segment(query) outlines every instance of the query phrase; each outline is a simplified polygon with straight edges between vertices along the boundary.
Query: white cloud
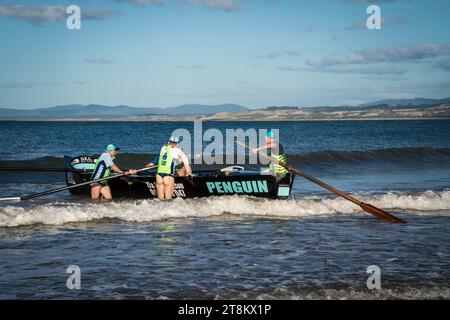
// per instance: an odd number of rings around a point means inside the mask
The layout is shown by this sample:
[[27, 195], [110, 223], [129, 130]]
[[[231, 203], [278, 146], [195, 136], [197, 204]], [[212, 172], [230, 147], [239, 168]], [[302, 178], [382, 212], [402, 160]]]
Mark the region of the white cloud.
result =
[[435, 64], [435, 67], [439, 69], [445, 70], [446, 71], [450, 71], [450, 60], [442, 60], [444, 61], [440, 61]]
[[195, 5], [199, 5], [205, 8], [212, 10], [216, 10], [228, 12], [233, 12], [242, 11], [246, 9], [247, 8], [243, 5], [244, 4], [238, 3], [234, 0], [183, 0], [188, 4]]
[[167, 0], [113, 0], [111, 1], [118, 2], [124, 2], [129, 3], [135, 5], [141, 6], [158, 5], [162, 5], [167, 3]]
[[174, 65], [175, 70], [176, 69], [191, 70], [203, 70], [208, 68], [205, 65], [201, 64], [194, 64], [188, 65], [176, 64], [178, 65]]
[[394, 75], [399, 76], [405, 74], [407, 70], [392, 68], [367, 68], [355, 67], [341, 68], [343, 67], [337, 68], [310, 68], [295, 66], [281, 66], [276, 69], [280, 71], [301, 72], [301, 71], [308, 72], [319, 72], [323, 73], [344, 74], [358, 74], [379, 76], [386, 75]]
[[61, 82], [57, 81], [53, 81], [55, 82], [1, 82], [0, 85], [0, 89], [30, 89], [36, 87], [48, 87], [57, 86], [61, 85]]
[[301, 56], [301, 52], [297, 51], [298, 50], [288, 49], [284, 49], [280, 51], [282, 52], [281, 53], [291, 56]]
[[277, 70], [282, 71], [288, 71], [293, 72], [304, 71], [305, 69], [300, 67], [292, 66], [281, 66], [277, 68]]
[[256, 56], [256, 58], [273, 60], [281, 57], [284, 55], [290, 56], [294, 56], [296, 57], [301, 56], [301, 52], [298, 51], [293, 49], [285, 49], [278, 51], [263, 55]]
[[387, 62], [400, 62], [417, 61], [429, 58], [432, 58], [450, 53], [450, 45], [428, 44], [427, 45], [411, 46], [365, 50], [360, 51], [346, 55], [334, 57], [329, 57], [318, 60], [312, 59], [307, 59], [307, 64], [312, 67], [316, 67], [321, 68], [342, 65], [369, 64]]
[[256, 56], [258, 58], [262, 59], [266, 59], [273, 60], [278, 58], [282, 55], [278, 52], [274, 52], [269, 54]]
[[[384, 17], [382, 19], [382, 27], [387, 26], [403, 25], [408, 24], [409, 20], [405, 18], [397, 17], [392, 18]], [[350, 25], [345, 28], [346, 31], [361, 30], [367, 30], [367, 24], [364, 20], [364, 22], [357, 23]]]
[[392, 3], [401, 1], [403, 0], [375, 0], [377, 1], [371, 0], [340, 0], [343, 2], [353, 3], [360, 4], [369, 4], [378, 3], [376, 4], [385, 3]]
[[[36, 26], [39, 26], [47, 22], [59, 22], [67, 17], [65, 6], [57, 5], [22, 5], [18, 4], [16, 5], [10, 4], [8, 5], [0, 5], [0, 15], [8, 17], [30, 23]], [[108, 9], [90, 8], [82, 9], [82, 19], [89, 20], [102, 20], [109, 17], [118, 15], [117, 11]]]
[[85, 63], [94, 64], [112, 64], [117, 62], [114, 60], [102, 57], [95, 57], [93, 58], [85, 58], [84, 61]]

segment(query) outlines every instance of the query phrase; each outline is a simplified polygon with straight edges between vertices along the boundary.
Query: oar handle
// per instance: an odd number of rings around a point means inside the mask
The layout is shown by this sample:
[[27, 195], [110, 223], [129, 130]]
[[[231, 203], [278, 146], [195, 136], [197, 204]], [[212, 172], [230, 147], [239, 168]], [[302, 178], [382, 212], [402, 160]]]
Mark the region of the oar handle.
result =
[[11, 167], [0, 167], [0, 171], [8, 171], [27, 172], [85, 172], [85, 170], [79, 169], [74, 169], [54, 168], [29, 168]]
[[0, 198], [0, 202], [6, 202], [21, 201], [21, 197], [10, 197], [6, 198]]

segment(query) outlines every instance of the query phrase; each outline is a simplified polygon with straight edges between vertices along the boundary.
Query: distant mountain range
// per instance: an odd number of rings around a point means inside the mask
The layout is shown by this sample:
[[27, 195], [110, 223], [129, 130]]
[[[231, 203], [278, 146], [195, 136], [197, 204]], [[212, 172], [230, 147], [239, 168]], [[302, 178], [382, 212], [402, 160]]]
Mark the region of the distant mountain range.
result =
[[[293, 116], [301, 118], [315, 119], [348, 117], [352, 114], [356, 117], [365, 117], [369, 114], [379, 114], [384, 118], [405, 116], [410, 108], [416, 109], [415, 113], [408, 113], [414, 118], [430, 116], [447, 117], [447, 108], [441, 109], [437, 112], [428, 110], [441, 105], [450, 104], [450, 98], [436, 99], [416, 98], [412, 99], [393, 99], [381, 100], [356, 106], [328, 106], [307, 108], [303, 107], [271, 107], [264, 109], [250, 109], [240, 105], [234, 104], [211, 105], [191, 104], [168, 108], [140, 108], [122, 105], [118, 106], [107, 106], [95, 104], [87, 105], [64, 105], [47, 108], [25, 109], [0, 108], [0, 120], [94, 120], [98, 121], [105, 120], [140, 120], [147, 121], [209, 119], [213, 120], [220, 119], [244, 119], [248, 115], [249, 119], [268, 120], [285, 112], [287, 118]], [[393, 109], [406, 110], [398, 113]]]
[[108, 106], [92, 104], [90, 105], [66, 105], [47, 108], [29, 109], [22, 109], [0, 108], [0, 119], [12, 119], [16, 120], [25, 119], [66, 119], [101, 118], [107, 119], [133, 116], [135, 117], [157, 115], [177, 116], [190, 115], [211, 115], [224, 112], [230, 112], [235, 113], [248, 111], [248, 108], [235, 104], [209, 105], [191, 104], [168, 108], [141, 108], [126, 106]]
[[381, 100], [369, 103], [359, 105], [359, 107], [368, 107], [380, 105], [388, 105], [389, 107], [402, 106], [410, 106], [408, 105], [414, 106], [435, 105], [447, 103], [450, 103], [450, 98], [438, 99], [415, 98], [413, 99], [391, 99]]

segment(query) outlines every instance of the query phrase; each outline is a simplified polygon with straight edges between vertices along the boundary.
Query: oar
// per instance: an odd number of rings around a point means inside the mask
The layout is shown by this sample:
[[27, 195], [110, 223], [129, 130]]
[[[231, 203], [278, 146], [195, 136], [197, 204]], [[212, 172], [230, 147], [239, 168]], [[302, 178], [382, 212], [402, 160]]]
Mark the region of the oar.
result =
[[[346, 199], [361, 207], [365, 211], [381, 219], [388, 221], [392, 223], [405, 223], [407, 222], [389, 213], [370, 204], [361, 201], [343, 192], [338, 190], [315, 178], [309, 175], [302, 171], [279, 162], [276, 158], [260, 153], [260, 156], [270, 160], [275, 163], [300, 176]], [[235, 142], [240, 145], [256, 154], [250, 147], [238, 141]]]
[[78, 169], [74, 169], [54, 168], [30, 168], [22, 167], [24, 168], [18, 167], [0, 167], [0, 171], [8, 171], [27, 172], [83, 172], [86, 170]]
[[[39, 197], [51, 194], [84, 186], [89, 185], [93, 183], [101, 182], [110, 180], [125, 176], [124, 172], [123, 174], [119, 174], [106, 177], [73, 185], [59, 188], [50, 190], [43, 192], [38, 193], [25, 196], [18, 197], [0, 198], [0, 201], [21, 201]], [[158, 166], [151, 166], [153, 167], [149, 167], [141, 169], [136, 171], [138, 173], [148, 171], [157, 167]]]

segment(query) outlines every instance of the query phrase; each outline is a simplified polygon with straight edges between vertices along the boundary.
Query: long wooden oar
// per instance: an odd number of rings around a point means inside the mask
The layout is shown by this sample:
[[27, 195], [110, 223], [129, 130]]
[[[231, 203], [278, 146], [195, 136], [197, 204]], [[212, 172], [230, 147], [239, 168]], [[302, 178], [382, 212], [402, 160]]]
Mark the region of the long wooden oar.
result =
[[[89, 185], [93, 183], [101, 182], [110, 180], [125, 176], [124, 172], [123, 174], [119, 174], [110, 176], [103, 178], [85, 182], [78, 184], [73, 185], [50, 190], [43, 192], [38, 193], [25, 196], [15, 197], [4, 198], [0, 198], [0, 201], [21, 201], [39, 197], [51, 194], [84, 186]], [[154, 167], [149, 167], [141, 169], [136, 171], [137, 173], [142, 172], [148, 171], [157, 167], [158, 166], [152, 166]]]
[[[381, 219], [388, 221], [392, 223], [405, 223], [407, 222], [389, 213], [370, 204], [361, 201], [343, 192], [338, 190], [315, 178], [309, 175], [302, 171], [279, 162], [276, 158], [260, 153], [259, 155], [275, 163], [300, 176], [340, 196], [348, 200], [361, 207], [365, 211]], [[256, 154], [250, 147], [236, 140], [236, 143], [251, 151]]]
[[6, 171], [25, 172], [83, 172], [86, 170], [79, 169], [75, 169], [55, 168], [39, 168], [13, 167], [0, 167], [0, 171]]

